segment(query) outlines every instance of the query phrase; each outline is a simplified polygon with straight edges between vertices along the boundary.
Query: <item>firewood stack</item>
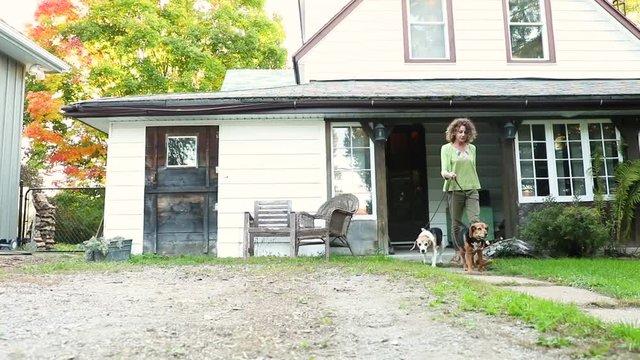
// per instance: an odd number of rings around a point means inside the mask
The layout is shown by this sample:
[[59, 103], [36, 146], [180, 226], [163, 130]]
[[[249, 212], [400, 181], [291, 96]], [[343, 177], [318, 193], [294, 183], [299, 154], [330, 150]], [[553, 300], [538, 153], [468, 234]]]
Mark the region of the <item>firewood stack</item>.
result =
[[55, 217], [56, 211], [56, 207], [51, 204], [44, 193], [40, 192], [35, 192], [33, 195], [33, 204], [36, 210], [35, 221], [32, 240], [36, 242], [38, 250], [48, 250], [52, 249], [55, 243], [54, 236], [55, 235], [56, 221]]

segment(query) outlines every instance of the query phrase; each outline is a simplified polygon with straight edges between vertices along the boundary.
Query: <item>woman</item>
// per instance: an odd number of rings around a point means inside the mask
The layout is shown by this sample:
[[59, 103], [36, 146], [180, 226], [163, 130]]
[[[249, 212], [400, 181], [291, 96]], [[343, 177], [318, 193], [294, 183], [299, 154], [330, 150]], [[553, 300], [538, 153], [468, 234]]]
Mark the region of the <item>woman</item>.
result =
[[445, 181], [443, 189], [448, 195], [453, 233], [453, 239], [449, 239], [450, 243], [456, 244], [460, 238], [460, 230], [462, 226], [462, 214], [465, 209], [470, 222], [480, 221], [479, 189], [481, 188], [476, 169], [476, 147], [472, 143], [477, 135], [476, 128], [469, 118], [456, 118], [448, 125], [445, 136], [448, 143], [441, 146], [441, 174]]

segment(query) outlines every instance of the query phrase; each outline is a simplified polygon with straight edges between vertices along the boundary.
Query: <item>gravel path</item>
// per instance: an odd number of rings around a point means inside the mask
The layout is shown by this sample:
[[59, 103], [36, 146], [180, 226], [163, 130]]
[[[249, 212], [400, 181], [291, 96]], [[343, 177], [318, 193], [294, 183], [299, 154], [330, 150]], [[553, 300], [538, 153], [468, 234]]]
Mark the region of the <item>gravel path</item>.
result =
[[550, 350], [534, 345], [539, 335], [530, 328], [514, 322], [467, 312], [462, 313], [445, 305], [434, 308], [428, 306], [433, 299], [421, 284], [374, 275], [357, 275], [332, 267], [322, 267], [308, 273], [279, 272], [267, 266], [253, 265], [204, 265], [176, 267], [149, 267], [111, 273], [82, 272], [78, 273], [0, 278], [1, 313], [0, 330], [0, 358], [17, 359], [159, 359], [171, 358], [194, 359], [407, 359], [569, 359], [568, 350]]

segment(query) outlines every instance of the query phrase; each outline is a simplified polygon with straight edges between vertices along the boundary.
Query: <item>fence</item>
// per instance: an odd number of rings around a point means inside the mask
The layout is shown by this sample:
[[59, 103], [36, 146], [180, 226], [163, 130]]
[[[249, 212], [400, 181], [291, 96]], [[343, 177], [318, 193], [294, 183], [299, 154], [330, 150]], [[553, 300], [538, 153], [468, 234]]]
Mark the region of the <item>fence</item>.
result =
[[20, 202], [19, 226], [18, 230], [22, 245], [31, 242], [35, 242], [39, 250], [52, 250], [55, 244], [79, 244], [93, 236], [101, 236], [104, 211], [104, 197], [105, 191], [104, 187], [79, 187], [51, 188], [39, 188], [21, 189]]

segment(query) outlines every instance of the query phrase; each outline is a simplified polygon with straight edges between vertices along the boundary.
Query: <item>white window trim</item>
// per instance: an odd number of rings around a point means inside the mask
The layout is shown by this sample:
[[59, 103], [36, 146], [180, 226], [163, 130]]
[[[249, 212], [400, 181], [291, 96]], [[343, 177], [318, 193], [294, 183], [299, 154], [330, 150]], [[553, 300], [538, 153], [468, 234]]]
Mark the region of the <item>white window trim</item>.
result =
[[449, 21], [447, 9], [447, 4], [448, 0], [441, 0], [443, 22], [442, 20], [443, 28], [443, 32], [444, 42], [443, 44], [445, 53], [445, 57], [417, 57], [412, 54], [412, 47], [411, 25], [416, 24], [440, 24], [442, 23], [433, 21], [417, 22], [411, 22], [411, 13], [410, 0], [405, 0], [406, 4], [407, 20], [407, 31], [408, 43], [409, 59], [414, 60], [450, 60], [451, 58], [450, 50], [449, 27], [450, 26]]
[[[198, 168], [198, 137], [194, 135], [167, 135], [166, 142], [166, 155], [165, 164], [166, 168]], [[193, 138], [195, 141], [195, 165], [169, 165], [169, 139], [173, 139], [182, 138], [180, 139], [188, 138]]]
[[[507, 27], [509, 46], [510, 57], [511, 61], [515, 62], [524, 61], [522, 62], [549, 61], [550, 59], [550, 52], [548, 34], [548, 28], [546, 12], [546, 0], [532, 0], [534, 1], [538, 1], [540, 8], [540, 22], [523, 23], [521, 22], [512, 23], [510, 17], [510, 7], [509, 0], [505, 0], [507, 7], [507, 14], [504, 15], [507, 17]], [[515, 25], [534, 26], [541, 25], [541, 30], [543, 46], [543, 58], [525, 58], [515, 57], [513, 53], [513, 45], [511, 41], [511, 24]]]
[[[575, 196], [558, 196], [557, 175], [555, 164], [556, 159], [554, 145], [553, 141], [548, 141], [553, 138], [553, 131], [552, 126], [555, 124], [580, 124], [581, 130], [581, 137], [582, 153], [590, 155], [582, 158], [583, 164], [585, 171], [585, 180], [586, 194], [578, 197], [579, 201], [584, 202], [594, 201], [593, 182], [591, 174], [591, 153], [589, 145], [588, 130], [587, 124], [598, 123], [613, 123], [608, 119], [593, 119], [583, 120], [578, 119], [574, 120], [558, 120], [536, 121], [525, 120], [520, 125], [545, 125], [545, 140], [547, 155], [547, 163], [549, 175], [549, 185], [551, 196], [558, 202], [571, 202], [575, 200]], [[545, 201], [549, 197], [545, 196], [537, 196], [523, 197], [520, 188], [522, 180], [519, 151], [519, 139], [516, 135], [514, 150], [515, 151], [516, 171], [517, 176], [516, 183], [516, 187], [518, 190], [518, 197], [519, 203], [540, 203]], [[621, 142], [621, 137], [617, 128], [615, 128], [616, 140], [619, 145]], [[618, 145], [618, 157], [619, 163], [623, 161], [622, 155]], [[608, 200], [612, 199], [613, 195], [604, 195], [604, 199]]]
[[[363, 215], [361, 214], [355, 214], [352, 219], [365, 220], [373, 220], [377, 219], [376, 175], [375, 170], [374, 144], [371, 138], [369, 139], [369, 144], [371, 164], [371, 182], [372, 214]], [[331, 160], [330, 165], [331, 176], [330, 181], [330, 185], [331, 197], [335, 196], [333, 183], [335, 176], [333, 162], [333, 151], [334, 147], [333, 138], [333, 131], [334, 127], [343, 127], [348, 126], [362, 128], [362, 124], [357, 122], [342, 122], [338, 123], [331, 123], [329, 136], [330, 138], [330, 142], [329, 155]], [[363, 204], [359, 204], [360, 207]]]

